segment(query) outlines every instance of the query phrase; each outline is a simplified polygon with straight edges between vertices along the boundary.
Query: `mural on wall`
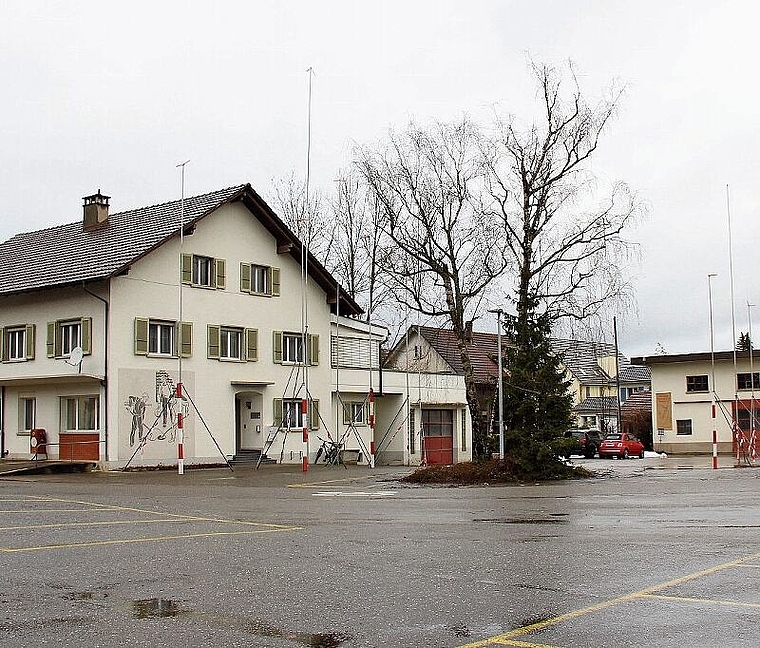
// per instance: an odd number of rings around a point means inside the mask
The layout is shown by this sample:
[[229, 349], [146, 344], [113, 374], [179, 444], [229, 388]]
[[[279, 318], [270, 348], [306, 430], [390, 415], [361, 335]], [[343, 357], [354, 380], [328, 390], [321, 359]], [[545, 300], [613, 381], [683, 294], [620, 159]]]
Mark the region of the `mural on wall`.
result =
[[[119, 437], [120, 453], [128, 453], [127, 457], [138, 451], [144, 458], [173, 458], [176, 453], [175, 445], [177, 438], [179, 413], [183, 415], [183, 434], [186, 451], [194, 440], [190, 403], [186, 396], [176, 398], [176, 376], [164, 369], [155, 371], [120, 369], [119, 391], [123, 415]], [[183, 385], [192, 388], [192, 377], [183, 372]]]
[[184, 421], [187, 421], [190, 409], [186, 397], [176, 398], [176, 385], [167, 371], [161, 369], [155, 373], [155, 399], [152, 411], [152, 420], [146, 421], [146, 410], [148, 410], [149, 398], [144, 391], [141, 396], [130, 395], [124, 404], [132, 419], [129, 441], [130, 448], [134, 446], [136, 442], [142, 444], [154, 441], [165, 441], [173, 444], [177, 436], [178, 413], [182, 413]]

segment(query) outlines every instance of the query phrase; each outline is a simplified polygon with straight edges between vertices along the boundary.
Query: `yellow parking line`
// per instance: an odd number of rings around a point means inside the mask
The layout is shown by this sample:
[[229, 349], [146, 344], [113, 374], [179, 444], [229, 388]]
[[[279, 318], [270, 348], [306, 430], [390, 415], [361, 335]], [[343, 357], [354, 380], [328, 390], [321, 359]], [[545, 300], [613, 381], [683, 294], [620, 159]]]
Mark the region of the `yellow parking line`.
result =
[[558, 648], [558, 647], [547, 644], [520, 641], [518, 640], [511, 640], [507, 639], [499, 642], [499, 645], [512, 646], [520, 647], [525, 648]]
[[299, 530], [301, 527], [285, 527], [278, 529], [266, 529], [254, 531], [242, 531], [216, 532], [196, 534], [190, 534], [116, 540], [110, 540], [76, 543], [67, 543], [29, 547], [0, 547], [0, 553], [15, 553], [41, 551], [47, 550], [86, 547], [141, 543], [214, 537], [221, 536], [252, 535], [285, 531]]
[[106, 526], [135, 524], [172, 523], [188, 523], [189, 521], [170, 518], [162, 519], [158, 518], [156, 519], [134, 520], [120, 520], [89, 522], [68, 522], [44, 524], [9, 526], [0, 527], [0, 531], [17, 530], [44, 529], [46, 528], [81, 527]]
[[685, 597], [665, 595], [646, 594], [641, 597], [662, 600], [668, 600], [680, 602], [694, 603], [727, 606], [735, 606], [749, 608], [760, 608], [760, 604], [756, 603], [751, 603], [733, 600], [723, 600], [699, 598]]
[[[4, 510], [0, 510], [0, 514], [34, 514], [52, 512], [65, 512], [69, 513], [74, 512], [92, 512], [92, 509], [83, 508], [75, 509], [47, 509], [37, 508], [35, 509], [24, 509]], [[104, 512], [108, 512], [107, 508]]]
[[584, 608], [576, 610], [515, 629], [511, 631], [478, 641], [462, 645], [460, 648], [478, 648], [495, 644], [501, 644], [516, 637], [540, 630], [549, 626], [580, 617], [588, 614], [647, 596], [666, 589], [734, 567], [742, 565], [747, 562], [760, 559], [760, 553], [756, 553], [703, 570], [696, 572], [622, 596], [618, 597]]
[[57, 502], [74, 504], [87, 505], [94, 507], [98, 510], [106, 510], [132, 512], [137, 512], [155, 515], [161, 515], [184, 520], [195, 521], [213, 522], [271, 528], [275, 530], [280, 529], [290, 530], [290, 526], [286, 525], [238, 520], [234, 520], [177, 514], [161, 511], [155, 511], [133, 507], [126, 507], [115, 505], [108, 505], [95, 502], [84, 501], [53, 498], [44, 498], [40, 497], [38, 501], [47, 502]]

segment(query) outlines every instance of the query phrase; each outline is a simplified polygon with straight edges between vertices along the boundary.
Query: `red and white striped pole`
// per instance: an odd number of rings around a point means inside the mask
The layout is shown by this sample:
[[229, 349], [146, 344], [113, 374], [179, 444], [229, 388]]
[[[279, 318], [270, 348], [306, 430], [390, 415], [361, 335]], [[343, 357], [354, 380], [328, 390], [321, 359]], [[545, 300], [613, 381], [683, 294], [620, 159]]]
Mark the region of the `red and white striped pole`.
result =
[[718, 466], [718, 455], [717, 436], [717, 432], [715, 428], [716, 408], [715, 402], [712, 405], [713, 431], [712, 429], [712, 468], [717, 470]]
[[308, 399], [302, 399], [301, 405], [302, 421], [304, 423], [303, 428], [303, 441], [305, 445], [305, 448], [302, 461], [302, 472], [308, 472], [308, 455], [309, 449], [308, 436], [309, 432], [308, 407]]
[[177, 441], [178, 463], [178, 474], [184, 474], [184, 437], [183, 428], [184, 420], [182, 409], [182, 383], [178, 381], [176, 388], [176, 396], [178, 404], [177, 421]]
[[369, 406], [370, 410], [369, 415], [370, 437], [370, 468], [375, 468], [375, 442], [374, 438], [375, 418], [375, 397], [374, 390], [370, 387], [369, 394]]

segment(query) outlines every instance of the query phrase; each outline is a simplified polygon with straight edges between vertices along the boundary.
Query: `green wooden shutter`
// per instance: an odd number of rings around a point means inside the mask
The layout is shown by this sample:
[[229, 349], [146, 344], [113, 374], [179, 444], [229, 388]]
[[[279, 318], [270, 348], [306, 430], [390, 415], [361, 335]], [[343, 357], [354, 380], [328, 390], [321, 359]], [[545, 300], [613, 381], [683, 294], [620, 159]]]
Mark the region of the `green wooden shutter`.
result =
[[246, 354], [245, 359], [248, 361], [258, 361], [258, 330], [254, 328], [246, 328], [245, 331]]
[[307, 336], [308, 350], [308, 358], [307, 360], [310, 365], [319, 365], [319, 335], [313, 334], [315, 335], [310, 334]]
[[208, 340], [207, 349], [207, 357], [211, 359], [219, 359], [220, 355], [220, 326], [212, 325], [207, 325], [207, 336]]
[[192, 333], [193, 327], [192, 322], [180, 322], [177, 327], [179, 335], [178, 338], [178, 348], [180, 356], [184, 358], [192, 356]]
[[26, 326], [25, 341], [25, 356], [27, 360], [31, 360], [35, 358], [36, 330], [36, 326], [33, 324]]
[[283, 411], [283, 399], [274, 398], [273, 401], [273, 425], [278, 426], [278, 427], [282, 425]]
[[8, 361], [9, 357], [8, 346], [6, 342], [6, 328], [0, 328], [0, 359], [3, 361]]
[[283, 341], [283, 335], [282, 331], [273, 331], [273, 362], [276, 363], [282, 364], [283, 358], [283, 351], [282, 347]]
[[223, 259], [214, 259], [215, 273], [215, 287], [218, 289], [226, 289], [226, 261]]
[[56, 358], [62, 356], [62, 337], [61, 333], [60, 322], [56, 321], [54, 324], [54, 354]]
[[55, 336], [56, 322], [47, 322], [47, 339], [46, 343], [47, 347], [47, 357], [55, 357]]
[[134, 323], [134, 354], [139, 355], [147, 355], [148, 351], [148, 342], [149, 320], [146, 318], [135, 318]]
[[350, 410], [350, 403], [343, 403], [342, 408], [343, 406], [343, 423], [348, 425], [351, 421]]
[[269, 281], [270, 291], [272, 296], [280, 296], [280, 268], [270, 267], [269, 270]]
[[240, 263], [240, 292], [251, 293], [251, 265], [248, 263]]
[[192, 254], [181, 254], [181, 282], [187, 284], [192, 284]]
[[80, 345], [84, 355], [89, 355], [92, 351], [92, 318], [82, 318], [80, 322]]
[[309, 423], [310, 429], [314, 430], [318, 430], [320, 428], [319, 407], [319, 399], [310, 400]]

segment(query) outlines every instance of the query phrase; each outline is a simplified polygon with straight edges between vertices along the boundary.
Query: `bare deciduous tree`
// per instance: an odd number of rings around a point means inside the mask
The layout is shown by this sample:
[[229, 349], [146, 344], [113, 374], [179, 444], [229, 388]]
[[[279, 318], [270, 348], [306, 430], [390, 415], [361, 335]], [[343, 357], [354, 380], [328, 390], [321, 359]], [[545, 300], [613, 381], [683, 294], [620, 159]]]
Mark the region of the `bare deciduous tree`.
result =
[[387, 143], [376, 148], [359, 150], [357, 166], [383, 215], [378, 224], [391, 243], [384, 264], [400, 302], [425, 315], [444, 318], [451, 326], [458, 343], [473, 426], [474, 445], [483, 446], [488, 424], [479, 406], [471, 359], [467, 343], [473, 320], [481, 314], [486, 293], [495, 280], [503, 273], [507, 265], [503, 250], [503, 228], [498, 220], [483, 218], [477, 210], [477, 197], [482, 189], [483, 175], [478, 156], [478, 131], [472, 123], [465, 119], [455, 124], [438, 124], [428, 129], [412, 124], [402, 133], [391, 132]]
[[496, 135], [485, 140], [482, 147], [488, 190], [483, 210], [487, 216], [502, 223], [506, 234], [506, 248], [516, 270], [514, 293], [518, 320], [524, 324], [535, 311], [545, 312], [553, 320], [566, 317], [584, 320], [599, 313], [601, 308], [615, 300], [627, 300], [631, 290], [621, 269], [632, 246], [622, 237], [623, 231], [643, 209], [636, 197], [624, 183], [615, 183], [599, 200], [600, 189], [590, 170], [590, 163], [620, 99], [620, 92], [613, 92], [609, 98], [594, 106], [587, 104], [569, 65], [572, 89], [564, 93], [566, 81], [561, 71], [544, 65], [533, 65], [543, 112], [543, 119], [522, 130], [514, 120], [497, 123]]

